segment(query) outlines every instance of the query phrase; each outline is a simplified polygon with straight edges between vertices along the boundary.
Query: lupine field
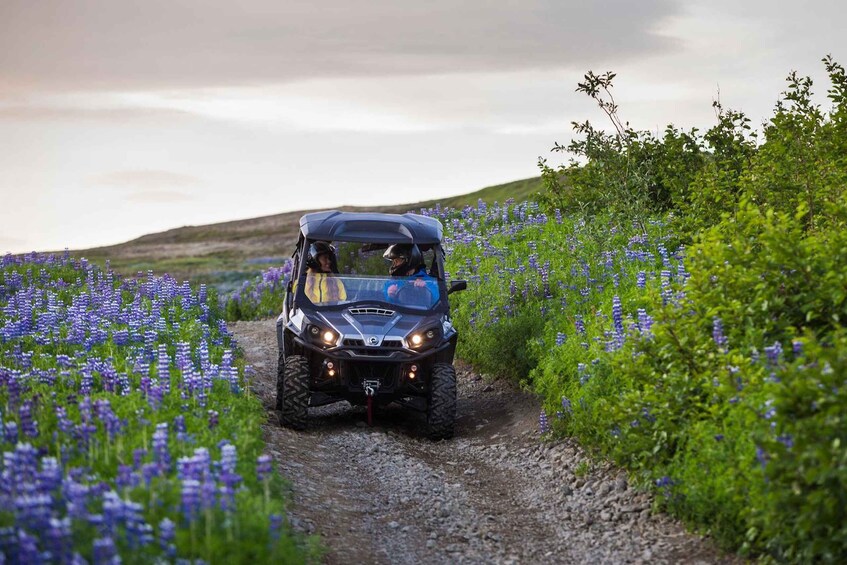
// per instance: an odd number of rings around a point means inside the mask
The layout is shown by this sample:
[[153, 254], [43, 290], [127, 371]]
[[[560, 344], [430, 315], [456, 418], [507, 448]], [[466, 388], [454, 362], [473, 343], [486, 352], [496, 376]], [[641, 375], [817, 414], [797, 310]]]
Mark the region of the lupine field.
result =
[[7, 563], [35, 563], [264, 562], [303, 562], [312, 549], [306, 540], [296, 538], [287, 529], [281, 479], [263, 449], [261, 426], [267, 416], [259, 402], [248, 393], [245, 368], [218, 310], [216, 298], [201, 287], [197, 290], [166, 276], [125, 279], [74, 258], [34, 255], [2, 258], [0, 281], [0, 439], [2, 450], [0, 493], [0, 553]]

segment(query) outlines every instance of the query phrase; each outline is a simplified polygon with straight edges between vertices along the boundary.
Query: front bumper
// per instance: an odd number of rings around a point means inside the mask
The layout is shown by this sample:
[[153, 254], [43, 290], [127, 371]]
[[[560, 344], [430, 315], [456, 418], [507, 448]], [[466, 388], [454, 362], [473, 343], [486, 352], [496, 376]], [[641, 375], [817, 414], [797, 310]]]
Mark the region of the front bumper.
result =
[[328, 398], [345, 399], [359, 404], [365, 400], [365, 387], [369, 384], [376, 389], [375, 394], [378, 401], [388, 401], [404, 396], [424, 396], [428, 394], [430, 376], [434, 363], [452, 363], [456, 345], [456, 334], [447, 340], [423, 351], [416, 351], [403, 348], [365, 347], [344, 345], [325, 348], [298, 337], [293, 338], [294, 345], [306, 354], [310, 362], [310, 390]]

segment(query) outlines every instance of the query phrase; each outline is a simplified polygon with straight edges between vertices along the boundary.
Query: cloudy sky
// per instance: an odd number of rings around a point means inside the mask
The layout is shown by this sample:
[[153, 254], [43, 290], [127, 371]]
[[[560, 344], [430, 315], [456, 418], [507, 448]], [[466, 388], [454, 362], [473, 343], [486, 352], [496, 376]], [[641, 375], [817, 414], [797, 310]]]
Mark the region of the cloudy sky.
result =
[[239, 3], [217, 0], [0, 0], [0, 253], [87, 247], [116, 243], [153, 231], [318, 207], [402, 203], [458, 194], [538, 174], [538, 156], [561, 160], [548, 152], [553, 143], [569, 141], [571, 120], [602, 122], [602, 114], [573, 89], [587, 70], [617, 72], [615, 92], [623, 117], [639, 128], [657, 130], [667, 125], [708, 127], [715, 120], [710, 102], [719, 94], [724, 106], [743, 110], [757, 123], [769, 116], [790, 69], [814, 77], [823, 102], [827, 84], [820, 59], [828, 53], [847, 65], [846, 8], [842, 1], [718, 0], [703, 2], [602, 0], [426, 0], [249, 0]]

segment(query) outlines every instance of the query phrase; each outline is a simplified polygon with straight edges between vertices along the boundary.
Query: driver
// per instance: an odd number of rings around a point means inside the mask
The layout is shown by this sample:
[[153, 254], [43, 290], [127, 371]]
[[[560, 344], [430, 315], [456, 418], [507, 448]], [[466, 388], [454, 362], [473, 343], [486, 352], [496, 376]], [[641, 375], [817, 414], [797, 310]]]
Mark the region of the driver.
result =
[[389, 269], [390, 275], [394, 277], [407, 277], [407, 280], [386, 282], [385, 293], [387, 300], [398, 303], [400, 292], [407, 288], [414, 289], [404, 292], [403, 302], [409, 301], [416, 304], [429, 305], [438, 294], [435, 279], [427, 274], [422, 254], [417, 245], [400, 243], [389, 246], [382, 257], [391, 262]]
[[307, 260], [307, 273], [305, 287], [305, 293], [314, 304], [343, 301], [347, 298], [346, 290], [342, 281], [333, 276], [338, 272], [335, 249], [332, 245], [323, 241], [317, 241], [310, 245]]

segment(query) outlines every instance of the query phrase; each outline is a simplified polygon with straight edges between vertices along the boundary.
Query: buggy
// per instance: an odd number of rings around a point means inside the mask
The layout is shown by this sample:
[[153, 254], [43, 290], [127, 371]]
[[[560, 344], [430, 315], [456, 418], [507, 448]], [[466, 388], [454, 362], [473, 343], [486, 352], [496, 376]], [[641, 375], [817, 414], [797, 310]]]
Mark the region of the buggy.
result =
[[[308, 408], [343, 401], [366, 406], [368, 422], [372, 424], [374, 407], [393, 402], [426, 415], [427, 435], [434, 440], [453, 437], [456, 412], [456, 376], [453, 363], [458, 334], [451, 321], [448, 294], [467, 288], [464, 280], [453, 280], [448, 287], [444, 272], [443, 226], [437, 219], [411, 213], [393, 214], [328, 211], [305, 214], [300, 220], [300, 234], [293, 256], [293, 268], [276, 328], [279, 353], [277, 384], [277, 404], [283, 426], [301, 430], [307, 426]], [[410, 284], [410, 278], [388, 276], [383, 251], [393, 244], [415, 245], [426, 271], [426, 284]], [[315, 244], [333, 248], [332, 275], [315, 275], [307, 268], [310, 249]], [[329, 276], [333, 285], [342, 285], [343, 293], [321, 298], [307, 292], [313, 276]], [[401, 290], [392, 295], [385, 290], [398, 282]]]

